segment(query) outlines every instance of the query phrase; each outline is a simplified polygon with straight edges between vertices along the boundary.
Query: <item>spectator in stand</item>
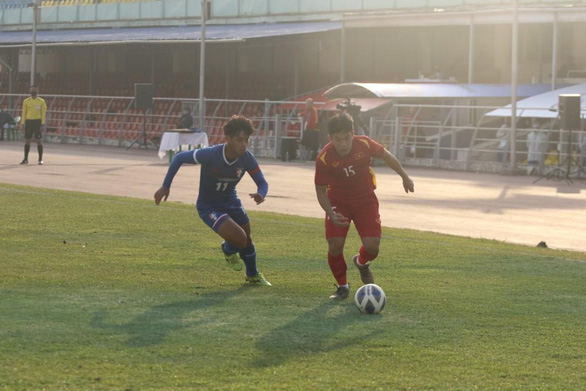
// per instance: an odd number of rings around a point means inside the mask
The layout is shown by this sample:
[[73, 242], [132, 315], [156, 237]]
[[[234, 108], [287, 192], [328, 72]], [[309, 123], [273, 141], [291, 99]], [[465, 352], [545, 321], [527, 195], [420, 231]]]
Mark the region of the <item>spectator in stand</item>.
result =
[[297, 159], [297, 153], [298, 145], [300, 137], [300, 125], [301, 119], [297, 118], [297, 116], [294, 111], [290, 115], [289, 119], [284, 123], [282, 144], [281, 151], [281, 157], [282, 161], [291, 161]]
[[3, 110], [3, 106], [4, 105], [0, 104], [0, 141], [4, 141], [4, 139], [5, 125], [14, 123], [14, 118], [7, 112]]
[[313, 99], [309, 98], [306, 101], [306, 109], [297, 115], [302, 118], [303, 128], [303, 134], [301, 144], [313, 153], [310, 160], [315, 161], [319, 147], [319, 117], [317, 109], [315, 108]]
[[193, 118], [191, 114], [191, 110], [187, 107], [186, 106], [183, 110], [182, 115], [179, 120], [176, 126], [178, 130], [179, 129], [190, 129], [193, 125]]
[[286, 136], [289, 137], [293, 137], [300, 138], [301, 120], [297, 118], [299, 114], [293, 113], [290, 117], [286, 124]]

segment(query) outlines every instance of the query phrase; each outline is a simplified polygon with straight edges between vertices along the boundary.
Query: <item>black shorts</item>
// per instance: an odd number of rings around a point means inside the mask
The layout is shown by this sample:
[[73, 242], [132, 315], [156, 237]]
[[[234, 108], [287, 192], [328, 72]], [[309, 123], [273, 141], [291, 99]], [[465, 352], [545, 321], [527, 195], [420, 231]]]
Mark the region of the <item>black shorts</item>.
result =
[[34, 137], [36, 139], [41, 139], [42, 137], [41, 129], [42, 123], [41, 119], [35, 119], [33, 120], [25, 120], [25, 139], [30, 139]]
[[317, 151], [319, 147], [319, 130], [308, 130], [304, 131], [301, 144], [309, 149], [313, 151]]

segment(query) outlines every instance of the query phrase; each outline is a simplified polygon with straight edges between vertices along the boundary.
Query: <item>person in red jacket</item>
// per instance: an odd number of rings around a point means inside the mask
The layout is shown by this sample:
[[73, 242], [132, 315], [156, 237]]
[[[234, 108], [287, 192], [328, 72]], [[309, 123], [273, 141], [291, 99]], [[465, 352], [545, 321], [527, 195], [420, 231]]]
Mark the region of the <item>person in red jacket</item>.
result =
[[316, 159], [319, 146], [319, 115], [317, 109], [315, 108], [313, 99], [309, 98], [306, 101], [306, 109], [297, 115], [301, 117], [303, 125], [303, 134], [301, 144], [312, 152], [311, 159], [312, 161]]

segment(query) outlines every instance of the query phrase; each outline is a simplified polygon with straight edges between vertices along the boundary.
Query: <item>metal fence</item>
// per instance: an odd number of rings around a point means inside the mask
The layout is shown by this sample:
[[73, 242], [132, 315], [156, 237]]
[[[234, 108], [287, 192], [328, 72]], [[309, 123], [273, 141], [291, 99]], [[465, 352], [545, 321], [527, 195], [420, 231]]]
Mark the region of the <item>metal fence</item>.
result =
[[[177, 124], [184, 109], [189, 109], [196, 125], [199, 117], [198, 111], [198, 99], [158, 98], [153, 99], [152, 109], [142, 111], [134, 108], [134, 97], [53, 95], [43, 95], [48, 107], [44, 142], [65, 144], [70, 143], [96, 145], [106, 145], [127, 148], [131, 146], [142, 147], [143, 143], [134, 142], [144, 136], [157, 145], [163, 133], [177, 128]], [[251, 148], [258, 157], [279, 158], [282, 138], [288, 136], [300, 140], [302, 136], [301, 120], [296, 116], [296, 111], [305, 106], [305, 102], [286, 102], [286, 109], [283, 102], [271, 102], [267, 100], [229, 100], [205, 99], [204, 130], [207, 134], [211, 145], [223, 142], [223, 125], [232, 115], [241, 114], [249, 118], [254, 126], [255, 132], [251, 139]], [[15, 117], [20, 115], [23, 100], [28, 96], [20, 94], [8, 94], [0, 96], [0, 102], [8, 113]], [[16, 139], [22, 139], [22, 133], [16, 132]]]
[[[417, 105], [395, 104], [386, 118], [370, 118], [370, 136], [388, 147], [399, 159], [403, 164], [410, 165], [467, 171], [494, 172], [509, 171], [513, 168], [532, 174], [546, 175], [560, 166], [570, 164], [572, 173], [585, 176], [582, 167], [586, 167], [586, 132], [582, 129], [570, 131], [558, 129], [558, 119], [526, 118], [519, 118], [513, 144], [510, 126], [507, 122], [508, 118], [486, 116], [488, 112], [494, 110], [495, 106], [437, 105]], [[511, 162], [512, 148], [515, 148], [516, 162]]]
[[[503, 126], [505, 118], [485, 116], [497, 106], [465, 106], [396, 104], [388, 111], [369, 116], [363, 115], [368, 134], [387, 148], [405, 165], [469, 171], [496, 172], [513, 166], [510, 161], [512, 140], [509, 126]], [[142, 142], [134, 142], [143, 135], [157, 144], [164, 132], [175, 129], [183, 109], [189, 109], [197, 125], [199, 116], [197, 99], [155, 98], [152, 109], [142, 111], [134, 109], [134, 97], [45, 95], [48, 109], [44, 141], [51, 143], [67, 143], [105, 145], [120, 147], [143, 147]], [[297, 113], [305, 107], [305, 102], [289, 102], [262, 100], [229, 100], [205, 99], [204, 125], [211, 145], [223, 142], [223, 123], [234, 114], [241, 114], [250, 118], [255, 129], [249, 147], [256, 156], [277, 159], [285, 156], [280, 152], [285, 141], [298, 143], [297, 159], [307, 160], [309, 155], [300, 144], [303, 134], [303, 124]], [[516, 131], [515, 154], [517, 158], [514, 167], [526, 168], [528, 173], [545, 174], [570, 161], [571, 170], [584, 174], [582, 167], [586, 166], [586, 132], [581, 129], [570, 132], [558, 129], [557, 119], [534, 119], [520, 118]], [[2, 95], [0, 101], [6, 110], [14, 116], [19, 115], [25, 95]], [[321, 110], [322, 145], [327, 142], [326, 122], [336, 112]], [[17, 137], [22, 138], [22, 134], [17, 131]]]

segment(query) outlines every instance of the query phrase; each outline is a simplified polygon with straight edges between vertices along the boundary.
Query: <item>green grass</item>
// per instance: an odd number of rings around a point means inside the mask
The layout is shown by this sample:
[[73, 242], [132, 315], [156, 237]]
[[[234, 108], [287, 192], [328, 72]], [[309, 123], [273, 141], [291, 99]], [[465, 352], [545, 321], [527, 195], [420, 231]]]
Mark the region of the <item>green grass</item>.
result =
[[[245, 286], [243, 272], [228, 270], [219, 251], [219, 238], [200, 221], [192, 206], [169, 202], [157, 208], [149, 201], [4, 185], [0, 185], [0, 390], [117, 390], [184, 389], [213, 390], [504, 389], [583, 390], [586, 380], [586, 254], [512, 245], [499, 242], [385, 228], [380, 256], [373, 266], [377, 282], [387, 293], [387, 308], [378, 316], [361, 315], [351, 301], [330, 304], [328, 297], [335, 289], [327, 264], [322, 220], [251, 212], [253, 235], [257, 249], [259, 269], [275, 286], [267, 288]], [[359, 248], [358, 236], [352, 230], [347, 246], [347, 259]], [[349, 267], [350, 283], [354, 289], [360, 285], [357, 271]]]

